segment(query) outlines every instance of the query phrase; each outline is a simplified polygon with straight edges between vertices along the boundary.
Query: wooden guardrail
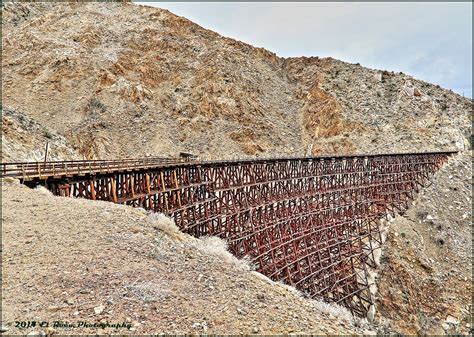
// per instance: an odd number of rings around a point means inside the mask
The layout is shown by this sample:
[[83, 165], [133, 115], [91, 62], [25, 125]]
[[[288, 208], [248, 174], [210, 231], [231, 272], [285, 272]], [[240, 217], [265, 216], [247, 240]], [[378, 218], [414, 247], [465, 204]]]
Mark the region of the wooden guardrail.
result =
[[23, 162], [1, 163], [1, 177], [13, 177], [25, 180], [28, 180], [37, 178], [41, 179], [51, 177], [75, 175], [94, 174], [125, 170], [129, 170], [145, 168], [166, 164], [175, 163], [182, 163], [190, 161], [182, 158], [149, 157], [149, 158], [110, 160], [87, 160], [47, 162]]
[[343, 158], [345, 159], [365, 157], [369, 158], [374, 157], [382, 157], [397, 155], [441, 154], [454, 154], [458, 151], [441, 151], [440, 152], [408, 153], [357, 154], [339, 155], [327, 155], [315, 157], [268, 157], [237, 159], [231, 159], [204, 161], [199, 161], [194, 158], [182, 157], [178, 158], [160, 157], [131, 158], [110, 160], [80, 160], [60, 161], [38, 162], [22, 162], [2, 163], [0, 167], [0, 178], [5, 177], [12, 177], [24, 180], [45, 179], [52, 177], [71, 176], [88, 174], [92, 175], [95, 174], [129, 170], [155, 167], [165, 165], [177, 164], [182, 165], [191, 162], [199, 162], [203, 165], [212, 165], [226, 163], [245, 163], [252, 162], [271, 161], [304, 160], [313, 159], [317, 160]]

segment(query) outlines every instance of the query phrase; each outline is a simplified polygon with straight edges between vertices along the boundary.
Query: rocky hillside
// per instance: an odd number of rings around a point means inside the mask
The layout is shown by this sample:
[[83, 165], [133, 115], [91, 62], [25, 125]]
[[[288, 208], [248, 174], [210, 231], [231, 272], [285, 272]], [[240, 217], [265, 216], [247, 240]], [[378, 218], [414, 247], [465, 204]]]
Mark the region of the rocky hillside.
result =
[[28, 116], [20, 112], [4, 107], [2, 113], [2, 159], [9, 162], [20, 161], [33, 161], [44, 160], [46, 145], [54, 150], [48, 153], [48, 159], [52, 160], [69, 159], [76, 159], [81, 156], [74, 147], [63, 136], [59, 135], [53, 130], [42, 125]]
[[[407, 213], [392, 220], [377, 280], [378, 293], [375, 323], [379, 332], [434, 334], [468, 332], [472, 277], [470, 273], [471, 177], [470, 152], [472, 101], [447, 90], [400, 73], [370, 69], [329, 58], [282, 58], [266, 50], [221, 36], [165, 10], [128, 3], [2, 3], [2, 87], [3, 91], [2, 160], [7, 161], [43, 159], [46, 141], [50, 144], [50, 159], [112, 158], [151, 155], [177, 155], [181, 150], [212, 158], [364, 152], [386, 152], [458, 149], [462, 153], [452, 158]], [[299, 332], [359, 334], [364, 331], [350, 322], [333, 324], [329, 315], [292, 295], [285, 295], [240, 270], [221, 271], [221, 262], [194, 250], [196, 242], [179, 245], [162, 236], [159, 253], [170, 262], [166, 266], [151, 255], [153, 230], [145, 215], [122, 207], [36, 195], [12, 183], [4, 189], [5, 224], [11, 239], [5, 257], [7, 287], [4, 291], [7, 319], [34, 317], [73, 318], [78, 315], [106, 321], [117, 313], [134, 313], [127, 321], [136, 323], [136, 332], [205, 333], [280, 333]], [[51, 224], [62, 223], [84, 243], [94, 239], [94, 245], [83, 244], [67, 258], [80, 260], [82, 274], [63, 275], [60, 268], [27, 268], [40, 259], [45, 266], [52, 256], [65, 256], [71, 235], [60, 235]], [[137, 262], [115, 275], [105, 262], [111, 257], [114, 268], [133, 261]], [[170, 304], [142, 306], [143, 299], [151, 297]], [[32, 229], [62, 245], [30, 237]], [[23, 298], [34, 287], [45, 296]], [[31, 222], [31, 214], [44, 216], [43, 222]], [[143, 263], [150, 263], [161, 277], [157, 278]], [[34, 248], [27, 255], [17, 241]], [[97, 271], [88, 275], [88, 263], [92, 261]], [[112, 277], [118, 283], [110, 289], [106, 285]], [[163, 287], [181, 281], [182, 288]], [[99, 233], [89, 238], [83, 228]], [[74, 214], [87, 220], [75, 224]], [[207, 312], [192, 311], [196, 303]], [[64, 280], [65, 290], [53, 288]], [[235, 279], [229, 289], [220, 286]], [[180, 298], [179, 311], [172, 300]], [[109, 237], [110, 227], [119, 232]], [[99, 297], [83, 291], [96, 291]], [[126, 243], [119, 247], [114, 240]], [[198, 286], [201, 292], [189, 291]], [[128, 216], [123, 224], [122, 213]]]
[[472, 250], [471, 233], [472, 205], [472, 167], [470, 154], [461, 154], [450, 159], [434, 177], [432, 184], [423, 190], [404, 216], [397, 216], [390, 225], [389, 238], [385, 245], [378, 280], [378, 324], [388, 323], [393, 330], [409, 334], [432, 335], [455, 334], [469, 335], [471, 329], [472, 291], [471, 254]]
[[[182, 150], [206, 156], [222, 157], [288, 154], [316, 154], [337, 152], [402, 151], [468, 147], [472, 102], [452, 92], [402, 74], [369, 69], [329, 58], [281, 58], [266, 50], [224, 37], [164, 10], [130, 3], [78, 3], [36, 4], [15, 3], [5, 5], [2, 12], [3, 46], [3, 104], [64, 137], [81, 158], [105, 158], [145, 154], [175, 155]], [[67, 156], [56, 150], [56, 157]]]

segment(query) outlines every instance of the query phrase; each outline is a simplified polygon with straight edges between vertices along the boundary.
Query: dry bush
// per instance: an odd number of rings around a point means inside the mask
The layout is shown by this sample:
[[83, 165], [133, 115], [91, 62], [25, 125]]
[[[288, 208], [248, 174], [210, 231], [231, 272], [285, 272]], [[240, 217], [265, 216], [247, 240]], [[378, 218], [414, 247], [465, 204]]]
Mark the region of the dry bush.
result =
[[200, 238], [194, 242], [194, 247], [207, 254], [213, 255], [217, 257], [226, 263], [231, 264], [239, 268], [246, 270], [253, 270], [255, 266], [253, 266], [248, 258], [239, 259], [232, 254], [227, 250], [227, 243], [223, 240], [217, 237], [211, 236], [206, 236]]
[[[246, 270], [253, 270], [254, 268], [248, 258], [238, 259], [227, 250], [227, 243], [223, 240], [217, 237], [207, 236], [189, 241], [191, 248], [200, 250], [201, 252], [215, 256], [225, 262]], [[179, 230], [173, 220], [160, 213], [151, 213], [148, 217], [152, 224], [152, 227], [162, 232], [174, 240], [181, 241], [185, 241], [187, 235]]]
[[171, 238], [178, 241], [183, 241], [185, 238], [185, 234], [181, 232], [174, 222], [173, 220], [161, 213], [151, 213], [148, 217], [152, 224], [152, 227], [162, 232], [167, 235]]
[[[353, 316], [347, 308], [341, 306], [334, 303], [327, 303], [323, 301], [317, 300], [311, 300], [312, 305], [316, 310], [325, 314], [349, 323], [356, 323], [360, 325], [367, 324], [366, 320], [357, 318]], [[297, 296], [301, 297], [305, 297], [303, 293], [297, 289], [280, 281], [272, 283], [277, 286], [278, 286], [287, 291], [292, 293]]]
[[292, 293], [300, 297], [304, 297], [303, 293], [299, 290], [295, 288], [294, 287], [284, 283], [282, 281], [278, 281], [273, 283], [277, 286], [279, 286], [287, 291]]
[[1, 178], [1, 183], [4, 184], [9, 184], [18, 185], [20, 184], [19, 180], [11, 177], [4, 177], [6, 178]]
[[273, 285], [276, 283], [268, 277], [261, 273], [256, 271], [251, 271], [252, 275], [260, 279], [264, 282], [268, 284]]
[[106, 106], [99, 100], [95, 98], [91, 98], [88, 102], [85, 108], [86, 112], [87, 112], [91, 115], [96, 116], [97, 114], [104, 113], [107, 111]]
[[327, 303], [322, 301], [314, 300], [313, 299], [312, 303], [315, 308], [319, 311], [328, 315], [334, 316], [334, 317], [347, 322], [354, 323], [354, 317], [349, 311], [349, 310], [343, 307], [333, 303]]

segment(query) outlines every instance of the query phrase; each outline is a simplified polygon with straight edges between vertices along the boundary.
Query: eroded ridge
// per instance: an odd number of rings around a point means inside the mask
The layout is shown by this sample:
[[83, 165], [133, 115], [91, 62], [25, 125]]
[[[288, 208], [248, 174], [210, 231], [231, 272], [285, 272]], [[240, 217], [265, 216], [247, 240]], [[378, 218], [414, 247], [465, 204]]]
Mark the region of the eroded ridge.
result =
[[121, 203], [164, 213], [172, 217], [181, 230], [195, 236], [216, 235], [228, 241], [230, 250], [238, 257], [250, 256], [258, 271], [276, 281], [282, 281], [297, 288], [313, 298], [320, 298], [345, 305], [358, 315], [365, 315], [375, 300], [370, 291], [368, 268], [375, 268], [374, 250], [379, 249], [382, 243], [379, 221], [390, 214], [405, 212], [417, 192], [429, 182], [429, 177], [436, 172], [453, 152], [366, 155], [302, 158], [251, 159], [227, 161], [183, 161], [161, 158], [108, 161], [82, 161], [2, 164], [2, 176], [16, 176], [29, 185], [43, 184], [55, 194]]

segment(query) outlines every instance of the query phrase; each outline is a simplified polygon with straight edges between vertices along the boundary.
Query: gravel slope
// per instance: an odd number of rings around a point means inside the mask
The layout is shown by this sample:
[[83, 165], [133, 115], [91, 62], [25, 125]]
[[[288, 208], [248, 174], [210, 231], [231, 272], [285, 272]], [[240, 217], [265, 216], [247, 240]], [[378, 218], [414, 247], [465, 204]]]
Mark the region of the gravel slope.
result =
[[472, 219], [472, 173], [471, 154], [463, 153], [451, 158], [433, 178], [431, 185], [422, 190], [416, 200], [404, 216], [397, 216], [390, 226], [389, 240], [384, 245], [383, 261], [378, 282], [378, 305], [379, 323], [387, 322], [393, 330], [407, 334], [426, 334], [431, 335], [454, 334], [469, 334], [471, 327], [472, 275], [471, 269], [472, 263], [471, 223]]
[[[6, 181], [2, 188], [2, 220], [3, 324], [9, 328], [8, 333], [46, 332], [83, 334], [116, 332], [125, 333], [182, 333], [269, 334], [300, 333], [327, 334], [358, 334], [371, 331], [366, 322], [354, 322], [345, 309], [305, 299], [288, 287], [273, 283], [258, 273], [251, 271], [245, 262], [237, 260], [223, 248], [222, 242], [215, 238], [195, 239], [179, 232], [166, 218], [148, 214], [142, 210], [103, 202], [55, 197], [43, 188], [32, 190], [14, 181]], [[91, 324], [99, 322], [112, 324], [126, 322], [132, 324], [131, 331], [95, 328], [32, 328], [24, 330], [15, 329], [13, 321], [59, 321], [77, 324], [80, 320]]]

